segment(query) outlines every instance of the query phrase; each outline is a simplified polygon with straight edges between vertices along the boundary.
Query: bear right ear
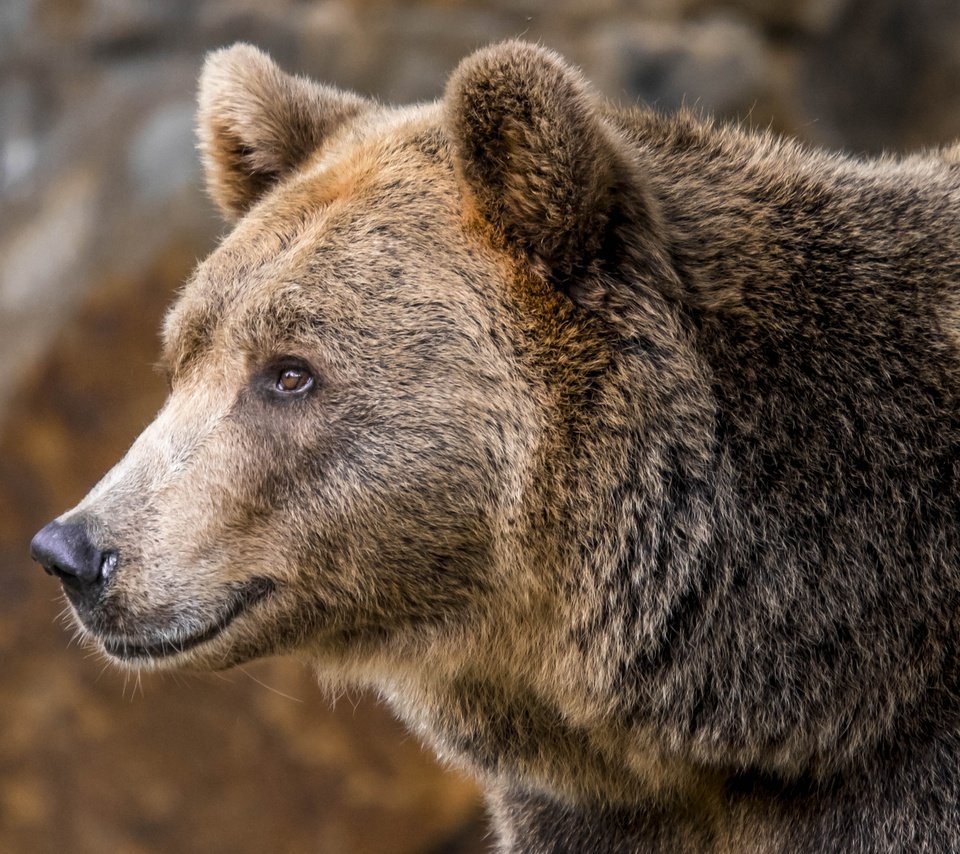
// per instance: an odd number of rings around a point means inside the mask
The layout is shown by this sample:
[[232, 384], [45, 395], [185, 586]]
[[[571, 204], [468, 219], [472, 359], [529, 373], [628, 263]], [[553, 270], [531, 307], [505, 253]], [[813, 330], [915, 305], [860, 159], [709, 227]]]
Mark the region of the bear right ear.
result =
[[328, 136], [347, 122], [372, 108], [372, 102], [355, 95], [284, 73], [267, 55], [250, 45], [240, 43], [208, 54], [200, 80], [198, 100], [198, 133], [208, 191], [228, 222], [237, 220], [275, 183], [306, 160]]
[[453, 149], [455, 165], [470, 205], [510, 243], [520, 248], [539, 266], [586, 306], [611, 305], [612, 296], [598, 277], [585, 274], [604, 266], [629, 267], [632, 280], [644, 279], [663, 288], [674, 287], [675, 276], [664, 245], [659, 210], [639, 161], [605, 121], [580, 73], [551, 51], [524, 42], [510, 41], [480, 50], [463, 61], [450, 78], [445, 95], [445, 123]]

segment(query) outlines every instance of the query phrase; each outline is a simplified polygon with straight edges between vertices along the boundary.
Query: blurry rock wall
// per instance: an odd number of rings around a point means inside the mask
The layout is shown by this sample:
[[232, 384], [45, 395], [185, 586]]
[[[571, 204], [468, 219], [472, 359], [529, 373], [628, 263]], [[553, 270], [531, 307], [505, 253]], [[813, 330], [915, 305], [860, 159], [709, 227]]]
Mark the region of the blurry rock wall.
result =
[[30, 533], [82, 496], [149, 420], [165, 393], [153, 371], [159, 320], [174, 291], [223, 230], [203, 194], [192, 132], [194, 84], [206, 50], [242, 39], [267, 49], [287, 68], [393, 102], [434, 98], [457, 60], [477, 46], [512, 35], [541, 41], [566, 53], [607, 95], [628, 102], [640, 98], [669, 110], [685, 102], [720, 116], [774, 128], [815, 144], [865, 153], [940, 144], [960, 137], [960, 5], [952, 0], [496, 0], [419, 2], [252, 0], [1, 0], [0, 5], [0, 852], [464, 852], [488, 849], [481, 806], [472, 785], [435, 764], [369, 697], [343, 698], [333, 707], [304, 668], [287, 661], [266, 662], [218, 677], [125, 679], [68, 642], [54, 585], [25, 559]]

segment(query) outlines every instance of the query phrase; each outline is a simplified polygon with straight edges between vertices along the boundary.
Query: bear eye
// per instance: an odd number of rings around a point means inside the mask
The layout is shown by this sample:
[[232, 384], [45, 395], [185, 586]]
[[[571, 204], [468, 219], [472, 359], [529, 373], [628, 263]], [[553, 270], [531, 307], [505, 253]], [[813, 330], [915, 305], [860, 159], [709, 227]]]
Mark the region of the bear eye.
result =
[[308, 368], [301, 364], [287, 364], [282, 366], [277, 370], [274, 387], [277, 392], [286, 395], [299, 395], [308, 391], [314, 386], [314, 377]]

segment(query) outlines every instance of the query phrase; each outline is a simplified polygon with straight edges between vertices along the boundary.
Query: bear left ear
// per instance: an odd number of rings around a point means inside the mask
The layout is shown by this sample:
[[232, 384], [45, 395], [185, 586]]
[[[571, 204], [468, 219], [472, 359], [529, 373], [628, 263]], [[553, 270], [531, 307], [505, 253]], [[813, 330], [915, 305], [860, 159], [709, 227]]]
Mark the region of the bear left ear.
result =
[[359, 96], [286, 74], [265, 54], [248, 44], [240, 43], [208, 54], [200, 80], [198, 100], [198, 133], [208, 191], [228, 222], [238, 219], [278, 180], [301, 164], [334, 131], [371, 108], [374, 104]]
[[[457, 171], [479, 213], [560, 283], [581, 290], [587, 273], [625, 260], [633, 267], [633, 275], [653, 276], [667, 284], [674, 276], [664, 251], [657, 209], [636, 157], [600, 115], [599, 99], [590, 93], [579, 72], [563, 62], [554, 52], [529, 44], [512, 40], [481, 50], [464, 60], [449, 79], [444, 102], [446, 127], [452, 143]], [[591, 295], [580, 293], [588, 303]]]

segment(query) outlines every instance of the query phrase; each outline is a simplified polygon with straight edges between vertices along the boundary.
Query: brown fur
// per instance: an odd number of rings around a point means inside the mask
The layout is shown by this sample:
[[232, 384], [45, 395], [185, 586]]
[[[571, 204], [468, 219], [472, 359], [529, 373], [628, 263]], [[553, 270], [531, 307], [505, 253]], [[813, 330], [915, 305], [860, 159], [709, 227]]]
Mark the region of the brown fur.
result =
[[[438, 104], [390, 110], [285, 74], [246, 45], [211, 55], [201, 82], [199, 125], [211, 195], [237, 227], [199, 268], [165, 323], [164, 359], [173, 384], [168, 404], [119, 465], [65, 520], [84, 524], [100, 548], [117, 548], [121, 563], [94, 597], [76, 604], [81, 623], [114, 657], [157, 666], [215, 668], [282, 651], [312, 659], [323, 677], [373, 685], [441, 756], [471, 769], [486, 783], [503, 851], [946, 851], [960, 849], [958, 602], [960, 175], [947, 152], [861, 162], [695, 118], [613, 108], [550, 51], [508, 42], [465, 59]], [[273, 389], [277, 371], [292, 356], [311, 366], [317, 385], [305, 396], [282, 400]], [[214, 637], [175, 653], [233, 604], [242, 611]], [[146, 642], [167, 644], [170, 656], [137, 655]]]

